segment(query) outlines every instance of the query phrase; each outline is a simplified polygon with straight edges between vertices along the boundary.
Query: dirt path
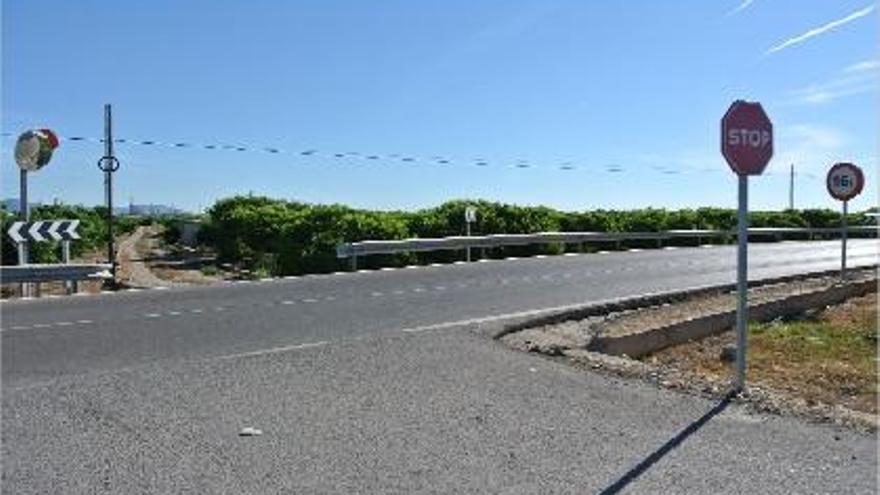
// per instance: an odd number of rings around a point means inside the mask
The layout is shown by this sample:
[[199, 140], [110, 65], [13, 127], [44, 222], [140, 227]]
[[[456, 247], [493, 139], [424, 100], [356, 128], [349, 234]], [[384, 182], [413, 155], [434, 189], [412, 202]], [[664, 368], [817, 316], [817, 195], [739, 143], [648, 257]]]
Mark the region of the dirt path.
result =
[[122, 283], [134, 287], [157, 287], [177, 285], [173, 282], [160, 279], [146, 266], [144, 259], [149, 256], [152, 239], [158, 232], [156, 226], [140, 226], [127, 238], [122, 241], [119, 245], [117, 256], [117, 261], [119, 265], [119, 278]]

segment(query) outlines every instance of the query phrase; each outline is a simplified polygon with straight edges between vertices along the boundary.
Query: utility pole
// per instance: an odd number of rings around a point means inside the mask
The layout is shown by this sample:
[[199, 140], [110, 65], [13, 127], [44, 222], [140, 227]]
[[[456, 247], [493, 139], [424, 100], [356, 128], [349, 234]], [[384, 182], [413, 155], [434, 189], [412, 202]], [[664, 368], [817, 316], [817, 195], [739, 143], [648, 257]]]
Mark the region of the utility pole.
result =
[[793, 162], [790, 166], [790, 170], [789, 193], [789, 210], [794, 210], [794, 184], [795, 178], [794, 165]]
[[107, 249], [108, 262], [111, 266], [112, 281], [115, 287], [116, 277], [116, 268], [113, 221], [112, 173], [118, 169], [119, 165], [119, 161], [115, 158], [113, 150], [112, 123], [111, 104], [105, 104], [104, 109], [104, 136], [105, 150], [104, 155], [98, 162], [99, 169], [104, 172], [105, 198], [107, 210], [106, 215], [108, 240]]

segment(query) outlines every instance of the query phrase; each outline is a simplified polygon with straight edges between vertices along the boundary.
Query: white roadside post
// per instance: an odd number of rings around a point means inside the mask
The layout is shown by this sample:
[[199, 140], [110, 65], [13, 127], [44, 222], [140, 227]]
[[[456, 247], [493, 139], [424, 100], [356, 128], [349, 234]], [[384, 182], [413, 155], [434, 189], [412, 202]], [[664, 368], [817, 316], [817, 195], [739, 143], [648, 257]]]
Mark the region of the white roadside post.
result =
[[[467, 206], [465, 210], [466, 234], [467, 238], [471, 236], [471, 224], [476, 221], [476, 208], [472, 206]], [[468, 245], [466, 248], [466, 261], [471, 263], [471, 247]]]
[[826, 187], [830, 195], [836, 199], [842, 201], [841, 236], [841, 272], [840, 277], [842, 282], [846, 282], [846, 265], [847, 257], [848, 201], [858, 195], [864, 187], [864, 174], [859, 167], [851, 163], [842, 162], [834, 165], [830, 168], [826, 178]]
[[735, 392], [744, 391], [745, 385], [748, 314], [747, 290], [748, 286], [748, 175], [761, 175], [773, 154], [773, 128], [770, 120], [759, 103], [737, 100], [731, 104], [721, 121], [721, 151], [729, 166], [738, 175], [737, 278], [737, 314], [736, 321], [737, 353], [736, 368], [733, 386]]

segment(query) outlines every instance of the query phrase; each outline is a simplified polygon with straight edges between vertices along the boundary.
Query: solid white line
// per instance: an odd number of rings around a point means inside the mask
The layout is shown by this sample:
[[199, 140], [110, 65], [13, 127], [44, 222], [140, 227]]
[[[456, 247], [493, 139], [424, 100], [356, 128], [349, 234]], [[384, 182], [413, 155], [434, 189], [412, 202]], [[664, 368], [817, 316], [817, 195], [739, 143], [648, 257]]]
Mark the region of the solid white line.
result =
[[221, 356], [212, 359], [224, 360], [241, 358], [246, 357], [252, 357], [284, 352], [295, 350], [299, 350], [323, 346], [330, 343], [327, 341], [319, 341], [319, 342], [300, 344], [288, 346], [272, 348], [264, 350], [254, 351], [234, 354]]

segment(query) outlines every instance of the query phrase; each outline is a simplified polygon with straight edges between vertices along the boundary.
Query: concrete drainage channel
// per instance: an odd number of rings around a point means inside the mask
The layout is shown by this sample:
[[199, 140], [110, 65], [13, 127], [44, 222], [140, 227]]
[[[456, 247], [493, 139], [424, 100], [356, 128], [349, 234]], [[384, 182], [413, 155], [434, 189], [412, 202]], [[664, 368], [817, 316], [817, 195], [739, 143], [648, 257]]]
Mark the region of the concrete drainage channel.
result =
[[[542, 314], [491, 322], [491, 326], [483, 325], [482, 330], [514, 349], [559, 358], [576, 367], [590, 368], [626, 377], [645, 379], [665, 388], [674, 388], [717, 396], [727, 392], [729, 379], [719, 381], [718, 377], [704, 377], [656, 363], [655, 353], [667, 348], [677, 353], [689, 353], [693, 342], [709, 337], [718, 339], [735, 325], [735, 286], [721, 285], [564, 308]], [[757, 281], [749, 285], [750, 321], [765, 322], [804, 317], [855, 298], [877, 292], [877, 266], [850, 271], [847, 283], [840, 283], [838, 271], [829, 271]], [[793, 406], [792, 398], [755, 384], [742, 396], [750, 405], [767, 412], [790, 412], [800, 416], [873, 430], [877, 428], [876, 416], [828, 404], [807, 407]]]

